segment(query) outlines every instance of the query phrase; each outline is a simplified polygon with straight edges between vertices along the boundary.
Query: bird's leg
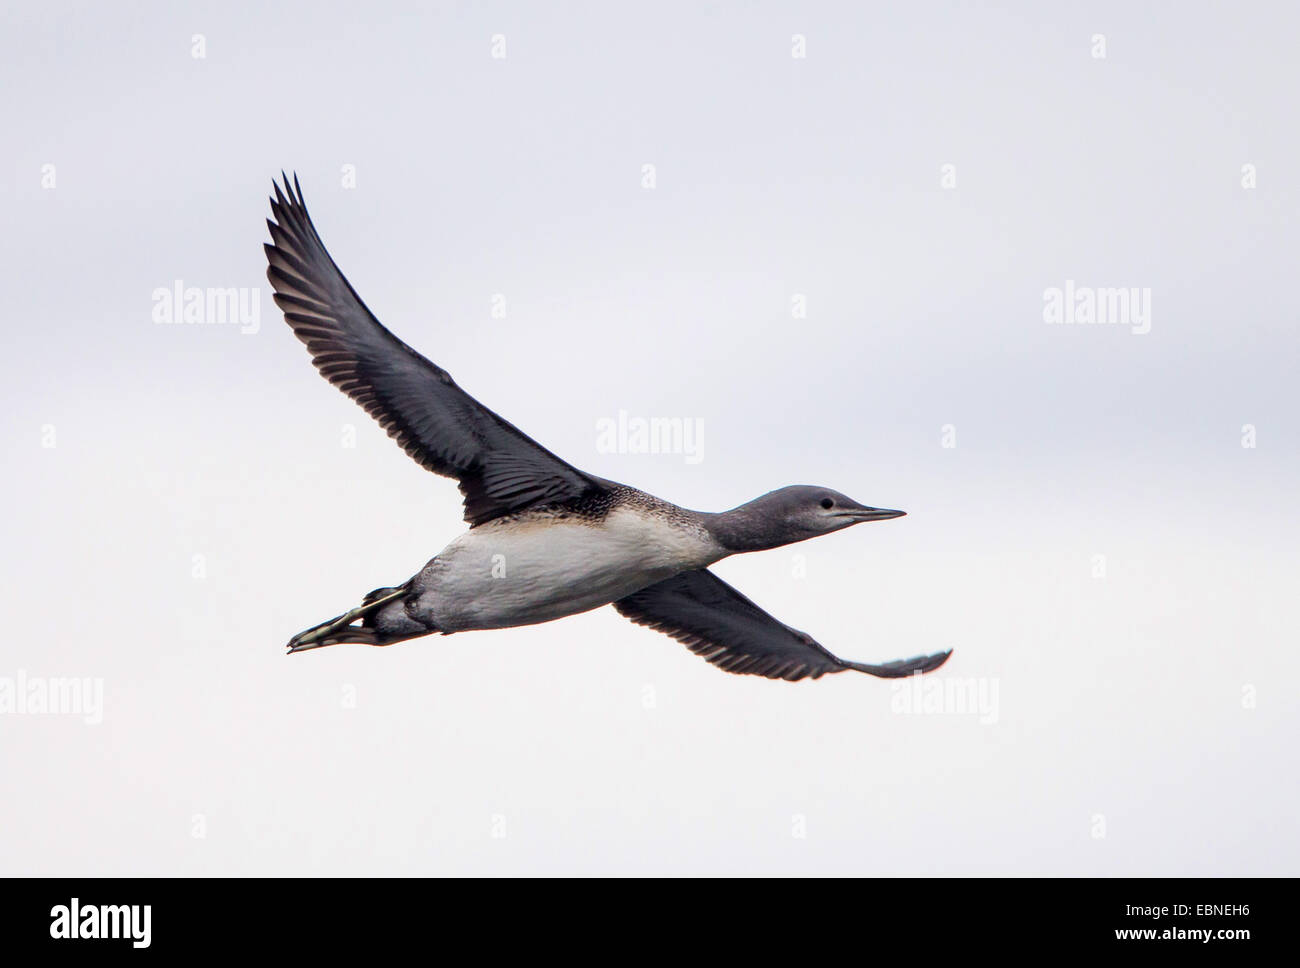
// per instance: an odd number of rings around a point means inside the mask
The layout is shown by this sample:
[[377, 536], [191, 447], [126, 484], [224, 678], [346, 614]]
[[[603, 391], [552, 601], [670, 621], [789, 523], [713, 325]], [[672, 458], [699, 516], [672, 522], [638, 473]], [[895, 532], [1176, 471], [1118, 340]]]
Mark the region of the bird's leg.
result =
[[362, 608], [354, 608], [348, 612], [295, 635], [288, 643], [288, 651], [292, 653], [320, 647], [331, 643], [321, 641], [337, 631], [349, 625], [364, 614]]
[[367, 616], [390, 602], [402, 597], [408, 592], [405, 588], [400, 588], [389, 594], [367, 602], [341, 615], [295, 635], [288, 643], [288, 652], [292, 653], [335, 644], [335, 640], [331, 641], [335, 633], [345, 629], [354, 622]]

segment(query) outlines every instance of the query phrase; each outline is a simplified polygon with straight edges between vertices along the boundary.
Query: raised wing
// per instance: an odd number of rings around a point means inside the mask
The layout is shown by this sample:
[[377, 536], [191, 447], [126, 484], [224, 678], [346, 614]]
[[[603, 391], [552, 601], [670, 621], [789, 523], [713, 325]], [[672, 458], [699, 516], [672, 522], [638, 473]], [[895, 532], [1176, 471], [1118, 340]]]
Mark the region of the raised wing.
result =
[[873, 665], [839, 659], [802, 631], [784, 625], [706, 569], [681, 573], [613, 603], [617, 611], [637, 623], [667, 634], [723, 670], [734, 673], [758, 675], [792, 681], [853, 670], [884, 678], [899, 678], [932, 671], [945, 663], [951, 651]]
[[311, 221], [295, 175], [293, 186], [276, 184], [271, 206], [275, 219], [267, 222], [274, 243], [265, 245], [274, 297], [296, 335], [306, 344], [315, 365], [328, 380], [360, 404], [416, 462], [430, 471], [457, 479], [464, 498], [465, 518], [472, 526], [532, 506], [562, 502], [601, 492], [601, 482], [572, 467], [460, 389], [449, 374], [393, 335], [369, 311], [328, 254]]

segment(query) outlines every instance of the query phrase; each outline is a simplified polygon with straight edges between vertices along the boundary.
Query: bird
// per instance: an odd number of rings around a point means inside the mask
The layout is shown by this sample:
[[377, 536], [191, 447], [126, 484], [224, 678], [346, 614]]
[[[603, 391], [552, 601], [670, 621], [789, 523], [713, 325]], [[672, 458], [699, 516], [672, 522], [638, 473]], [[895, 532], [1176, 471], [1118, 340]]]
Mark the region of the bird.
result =
[[777, 620], [708, 569], [727, 556], [777, 548], [860, 524], [903, 517], [906, 512], [863, 505], [830, 488], [799, 485], [778, 488], [731, 510], [715, 513], [688, 510], [635, 488], [578, 470], [462, 390], [449, 373], [395, 336], [372, 314], [329, 255], [309, 215], [296, 172], [291, 182], [282, 170], [280, 183], [273, 180], [267, 274], [275, 302], [322, 376], [359, 404], [420, 467], [458, 481], [468, 528], [402, 585], [379, 588], [364, 596], [360, 605], [292, 637], [285, 648], [291, 654], [347, 642], [381, 647], [431, 634], [517, 627], [542, 623], [609, 605], [636, 624], [666, 634], [723, 671], [791, 682], [850, 670], [883, 678], [902, 678], [940, 668], [952, 650], [875, 664], [840, 659], [809, 635]]

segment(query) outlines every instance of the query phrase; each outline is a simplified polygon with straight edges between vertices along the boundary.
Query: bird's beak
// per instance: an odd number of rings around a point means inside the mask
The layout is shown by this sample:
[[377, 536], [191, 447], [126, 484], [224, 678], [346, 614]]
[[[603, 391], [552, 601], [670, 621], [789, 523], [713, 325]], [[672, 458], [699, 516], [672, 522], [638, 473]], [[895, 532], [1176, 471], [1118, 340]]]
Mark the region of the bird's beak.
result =
[[849, 518], [855, 523], [886, 520], [906, 516], [906, 511], [868, 507], [864, 506], [852, 509], [845, 509], [837, 513], [837, 517]]

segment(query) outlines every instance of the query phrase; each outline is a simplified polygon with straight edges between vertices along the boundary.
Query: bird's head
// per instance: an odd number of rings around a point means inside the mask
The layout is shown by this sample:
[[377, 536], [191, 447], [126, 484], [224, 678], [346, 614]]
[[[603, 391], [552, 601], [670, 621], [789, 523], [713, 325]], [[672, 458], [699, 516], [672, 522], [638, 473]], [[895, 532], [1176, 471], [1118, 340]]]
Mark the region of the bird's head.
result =
[[841, 493], [824, 487], [793, 485], [773, 491], [730, 511], [712, 516], [709, 529], [724, 547], [732, 551], [763, 550], [797, 542], [866, 522], [902, 517], [906, 512], [863, 505]]

